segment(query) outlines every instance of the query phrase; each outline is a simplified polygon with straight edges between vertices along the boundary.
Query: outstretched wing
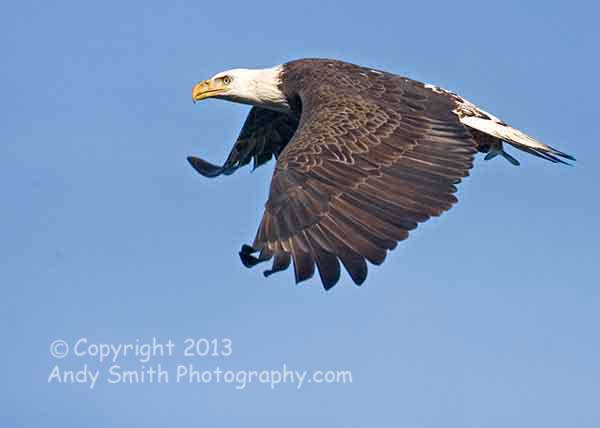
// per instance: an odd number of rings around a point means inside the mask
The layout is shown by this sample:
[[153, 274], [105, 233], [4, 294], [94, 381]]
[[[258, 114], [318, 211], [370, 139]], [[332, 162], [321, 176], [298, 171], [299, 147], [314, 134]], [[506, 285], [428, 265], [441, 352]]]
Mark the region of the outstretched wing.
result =
[[[472, 166], [476, 145], [469, 131], [452, 111], [455, 105], [451, 99], [409, 79], [377, 72], [352, 73], [352, 77], [368, 76], [358, 83], [338, 72], [337, 81], [327, 81], [308, 94], [301, 94], [303, 110], [299, 128], [291, 141], [281, 154], [276, 165], [264, 214], [253, 246], [243, 246], [240, 255], [245, 265], [250, 266], [274, 257], [272, 268], [265, 275], [285, 269], [293, 262], [296, 282], [303, 281], [313, 276], [316, 264], [325, 289], [334, 286], [340, 277], [340, 260], [356, 284], [363, 283], [367, 275], [366, 260], [375, 265], [381, 264], [390, 250], [420, 223], [449, 209], [457, 200], [453, 194], [460, 179], [466, 176]], [[260, 251], [258, 257], [252, 256], [253, 251]]]
[[273, 156], [277, 157], [285, 146], [291, 139], [298, 125], [296, 118], [287, 114], [257, 107], [253, 107], [250, 112], [234, 145], [226, 160], [222, 166], [215, 165], [201, 158], [191, 156], [187, 158], [192, 167], [199, 173], [206, 177], [216, 177], [222, 174], [229, 175], [253, 160], [253, 169], [269, 161]]

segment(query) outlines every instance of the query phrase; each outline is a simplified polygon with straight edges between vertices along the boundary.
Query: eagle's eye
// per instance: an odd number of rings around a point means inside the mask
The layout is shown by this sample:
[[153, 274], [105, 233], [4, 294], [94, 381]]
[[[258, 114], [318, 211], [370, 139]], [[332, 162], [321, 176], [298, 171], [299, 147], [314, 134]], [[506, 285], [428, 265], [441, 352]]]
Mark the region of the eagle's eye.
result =
[[230, 76], [226, 76], [222, 78], [224, 79], [222, 80], [225, 85], [229, 85], [231, 83], [232, 79]]

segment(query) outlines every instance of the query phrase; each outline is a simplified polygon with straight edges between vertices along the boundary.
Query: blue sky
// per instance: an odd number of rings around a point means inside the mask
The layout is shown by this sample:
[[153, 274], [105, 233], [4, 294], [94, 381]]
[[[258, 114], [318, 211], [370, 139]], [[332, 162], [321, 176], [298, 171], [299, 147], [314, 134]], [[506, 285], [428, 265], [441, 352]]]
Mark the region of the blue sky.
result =
[[[330, 426], [595, 427], [600, 424], [599, 260], [598, 143], [599, 7], [589, 2], [504, 1], [501, 6], [478, 2], [320, 2], [21, 2], [4, 5], [0, 19], [1, 77], [0, 178], [3, 200], [0, 252], [3, 375], [0, 418], [3, 426], [36, 427]], [[366, 286], [355, 288], [346, 277], [330, 292], [324, 292], [316, 279], [295, 287], [291, 270], [264, 280], [260, 269], [248, 271], [240, 263], [236, 251], [255, 236], [273, 165], [215, 180], [202, 179], [184, 160], [193, 153], [221, 163], [244, 121], [248, 107], [211, 100], [193, 106], [189, 92], [195, 82], [232, 67], [266, 67], [299, 57], [331, 57], [379, 68], [453, 89], [503, 119], [578, 158], [575, 168], [553, 165], [517, 152], [523, 166], [479, 159], [471, 176], [459, 186], [460, 203], [444, 216], [424, 224], [394, 251], [383, 266], [371, 269]], [[109, 384], [101, 379], [96, 386], [47, 382], [52, 369], [80, 370], [85, 364], [106, 374], [109, 365], [85, 355], [54, 359], [48, 350], [52, 341], [124, 344], [153, 340], [176, 342], [178, 355], [152, 359], [170, 371], [185, 363], [209, 370], [275, 370], [285, 365], [298, 370], [351, 370], [353, 384], [252, 386], [237, 391], [232, 384]], [[186, 338], [231, 338], [232, 356], [185, 358], [180, 354]], [[119, 361], [124, 368], [139, 368], [140, 361], [129, 357]]]

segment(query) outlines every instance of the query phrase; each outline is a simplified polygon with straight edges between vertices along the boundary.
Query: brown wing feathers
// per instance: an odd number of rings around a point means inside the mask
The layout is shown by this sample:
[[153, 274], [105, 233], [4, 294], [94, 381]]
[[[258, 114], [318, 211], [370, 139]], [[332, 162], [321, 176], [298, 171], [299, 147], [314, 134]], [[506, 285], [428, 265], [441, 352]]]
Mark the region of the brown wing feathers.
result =
[[[340, 278], [340, 261], [356, 284], [362, 284], [368, 275], [366, 260], [375, 265], [383, 263], [388, 250], [394, 249], [398, 241], [406, 239], [409, 232], [422, 222], [447, 210], [456, 202], [454, 185], [467, 175], [476, 149], [471, 135], [453, 114], [451, 101], [420, 86], [415, 82], [389, 75], [373, 74], [372, 81], [380, 96], [376, 99], [368, 98], [369, 88], [347, 88], [341, 83], [333, 99], [331, 90], [324, 96], [318, 92], [318, 85], [313, 86], [312, 92], [300, 93], [304, 106], [311, 105], [311, 111], [302, 111], [306, 116], [290, 143], [280, 155], [272, 181], [270, 195], [253, 247], [245, 246], [240, 253], [243, 260], [249, 258], [258, 261], [274, 256], [273, 267], [266, 275], [285, 269], [292, 262], [297, 283], [312, 277], [317, 269], [325, 288], [331, 288]], [[258, 258], [252, 257], [251, 252], [262, 250]]]

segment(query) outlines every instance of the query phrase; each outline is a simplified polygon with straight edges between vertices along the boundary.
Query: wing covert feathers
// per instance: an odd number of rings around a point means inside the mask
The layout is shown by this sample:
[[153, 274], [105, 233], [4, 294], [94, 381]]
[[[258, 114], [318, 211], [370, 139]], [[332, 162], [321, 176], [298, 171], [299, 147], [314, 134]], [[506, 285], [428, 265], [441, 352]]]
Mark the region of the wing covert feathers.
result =
[[233, 173], [239, 168], [253, 161], [253, 170], [270, 160], [273, 156], [277, 157], [292, 137], [297, 127], [297, 118], [286, 114], [254, 106], [250, 111], [239, 135], [232, 149], [223, 165], [217, 166], [199, 157], [189, 156], [188, 161], [197, 172], [206, 177], [212, 178], [223, 174], [228, 175]]
[[[455, 184], [465, 177], [472, 166], [476, 145], [471, 134], [452, 111], [453, 101], [410, 80], [387, 74], [350, 69], [343, 62], [335, 72], [319, 79], [319, 84], [307, 86], [307, 74], [303, 76], [303, 90], [297, 88], [302, 104], [302, 115], [298, 129], [278, 158], [265, 211], [251, 250], [272, 255], [275, 260], [267, 275], [293, 264], [296, 282], [304, 281], [318, 272], [324, 287], [328, 290], [338, 282], [342, 265], [356, 284], [363, 284], [368, 274], [367, 262], [378, 265], [384, 262], [388, 251], [393, 250], [418, 224], [449, 209], [457, 200], [453, 194], [456, 190]], [[368, 76], [361, 83], [351, 80], [361, 72]], [[287, 77], [294, 83], [294, 75]]]

